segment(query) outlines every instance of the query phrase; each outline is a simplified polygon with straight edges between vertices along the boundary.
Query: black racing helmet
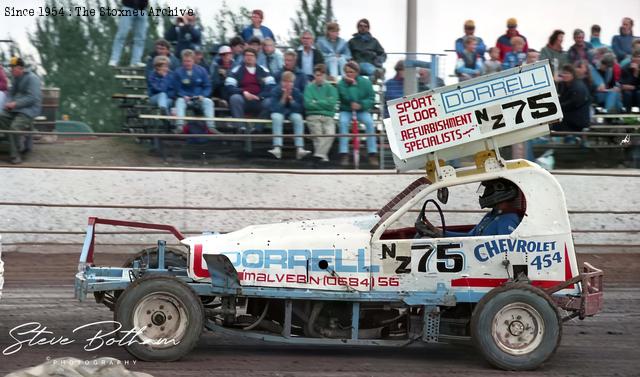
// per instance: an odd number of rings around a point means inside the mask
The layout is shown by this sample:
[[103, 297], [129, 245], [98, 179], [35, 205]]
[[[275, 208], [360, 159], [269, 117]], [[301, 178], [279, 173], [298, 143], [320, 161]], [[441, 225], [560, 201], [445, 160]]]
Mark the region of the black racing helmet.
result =
[[506, 201], [510, 201], [518, 197], [519, 190], [515, 184], [508, 180], [503, 178], [491, 180], [482, 182], [480, 187], [484, 186], [484, 192], [479, 198], [479, 203], [481, 208], [492, 208], [499, 203]]

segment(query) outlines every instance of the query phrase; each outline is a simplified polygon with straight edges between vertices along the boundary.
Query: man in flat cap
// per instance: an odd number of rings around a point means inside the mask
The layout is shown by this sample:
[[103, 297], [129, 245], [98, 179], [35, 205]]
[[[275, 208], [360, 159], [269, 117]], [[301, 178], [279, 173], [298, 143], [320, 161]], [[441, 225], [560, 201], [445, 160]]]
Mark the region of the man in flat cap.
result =
[[475, 53], [479, 56], [484, 60], [484, 56], [486, 51], [486, 47], [481, 37], [474, 36], [475, 29], [475, 24], [473, 20], [467, 20], [464, 24], [464, 36], [458, 38], [455, 42], [455, 49], [459, 59], [463, 56], [465, 48], [464, 47], [464, 42], [465, 38], [471, 36], [475, 37], [477, 43]]
[[[24, 61], [18, 57], [12, 57], [10, 60], [10, 68], [13, 79], [11, 88], [7, 102], [4, 105], [3, 110], [0, 114], [0, 130], [10, 130], [23, 131], [32, 129], [33, 119], [41, 113], [41, 83], [39, 78], [33, 73], [25, 69]], [[23, 148], [23, 142], [24, 136], [17, 134], [8, 134], [10, 149], [10, 163], [19, 165], [22, 161], [20, 153]]]
[[507, 21], [507, 30], [505, 34], [499, 37], [496, 43], [496, 47], [500, 50], [500, 61], [504, 61], [505, 55], [512, 50], [511, 39], [516, 36], [523, 38], [525, 43], [523, 51], [526, 54], [528, 51], [528, 45], [526, 37], [520, 34], [517, 29], [517, 20], [514, 18], [509, 18]]

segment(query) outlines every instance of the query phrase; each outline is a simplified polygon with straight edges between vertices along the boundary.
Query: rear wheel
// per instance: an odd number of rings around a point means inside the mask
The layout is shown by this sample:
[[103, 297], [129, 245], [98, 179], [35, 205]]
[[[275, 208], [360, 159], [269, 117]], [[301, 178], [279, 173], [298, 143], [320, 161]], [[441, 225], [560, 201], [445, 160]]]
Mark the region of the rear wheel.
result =
[[487, 360], [496, 367], [507, 370], [528, 370], [535, 369], [551, 357], [556, 350], [560, 342], [562, 331], [562, 322], [556, 306], [545, 292], [526, 283], [514, 283], [497, 288], [485, 295], [475, 308], [471, 322], [471, 333], [474, 344]]
[[122, 294], [116, 304], [115, 311], [115, 320], [121, 324], [120, 338], [128, 352], [137, 358], [146, 361], [175, 361], [186, 355], [196, 344], [202, 331], [204, 322], [204, 308], [198, 296], [188, 285], [173, 277], [155, 275], [151, 275], [137, 280], [128, 287]]

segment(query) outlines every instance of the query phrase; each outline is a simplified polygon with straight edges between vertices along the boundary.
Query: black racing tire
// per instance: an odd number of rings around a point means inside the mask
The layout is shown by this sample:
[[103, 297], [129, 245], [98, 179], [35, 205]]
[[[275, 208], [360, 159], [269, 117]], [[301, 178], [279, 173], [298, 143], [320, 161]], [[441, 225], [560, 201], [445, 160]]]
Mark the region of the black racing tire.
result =
[[[129, 268], [133, 267], [134, 260], [143, 261], [149, 264], [147, 268], [158, 268], [158, 247], [154, 246], [143, 250], [130, 257], [123, 265], [123, 267]], [[180, 249], [165, 247], [165, 268], [174, 267], [187, 268], [188, 264], [186, 252]], [[148, 260], [146, 259], [148, 254]]]
[[474, 310], [471, 320], [471, 334], [473, 343], [489, 363], [500, 369], [520, 371], [535, 369], [550, 358], [555, 352], [560, 342], [562, 334], [562, 321], [558, 310], [549, 296], [543, 291], [526, 283], [512, 283], [493, 289], [482, 298]]
[[[116, 304], [114, 314], [115, 320], [121, 324], [119, 335], [120, 342], [131, 355], [143, 361], [176, 361], [188, 354], [196, 345], [202, 332], [204, 323], [204, 309], [201, 301], [193, 289], [183, 282], [170, 276], [154, 275], [149, 275], [135, 281], [123, 292]], [[162, 344], [157, 344], [161, 339], [168, 340]]]

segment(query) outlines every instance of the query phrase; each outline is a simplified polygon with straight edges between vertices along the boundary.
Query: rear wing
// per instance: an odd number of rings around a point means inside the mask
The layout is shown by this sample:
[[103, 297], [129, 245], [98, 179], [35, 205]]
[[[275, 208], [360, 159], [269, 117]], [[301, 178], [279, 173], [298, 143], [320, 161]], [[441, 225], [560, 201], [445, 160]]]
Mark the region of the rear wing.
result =
[[401, 171], [424, 168], [426, 161], [449, 160], [472, 155], [485, 150], [496, 150], [500, 147], [514, 144], [549, 134], [548, 124], [560, 121], [563, 117], [548, 59], [531, 64], [480, 77], [452, 85], [388, 101], [390, 118], [384, 120], [386, 132], [397, 169]]

